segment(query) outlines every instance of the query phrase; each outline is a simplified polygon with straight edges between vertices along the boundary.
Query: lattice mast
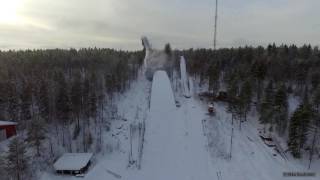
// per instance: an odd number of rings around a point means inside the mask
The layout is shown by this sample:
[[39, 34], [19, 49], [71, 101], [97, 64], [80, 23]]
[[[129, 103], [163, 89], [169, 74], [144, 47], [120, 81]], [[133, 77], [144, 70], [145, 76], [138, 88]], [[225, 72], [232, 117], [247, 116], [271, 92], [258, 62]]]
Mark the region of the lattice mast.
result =
[[217, 40], [217, 28], [218, 14], [218, 0], [216, 0], [215, 12], [215, 16], [214, 29], [214, 50], [216, 50]]

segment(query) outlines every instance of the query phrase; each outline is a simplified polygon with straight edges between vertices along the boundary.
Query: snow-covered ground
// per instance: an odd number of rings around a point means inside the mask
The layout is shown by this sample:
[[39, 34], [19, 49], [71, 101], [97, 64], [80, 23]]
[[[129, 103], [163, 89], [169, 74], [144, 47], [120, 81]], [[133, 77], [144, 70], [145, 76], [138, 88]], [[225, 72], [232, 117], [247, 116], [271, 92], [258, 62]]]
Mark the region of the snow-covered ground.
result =
[[[252, 180], [257, 179], [267, 180], [272, 179], [288, 179], [282, 175], [285, 172], [317, 172], [319, 177], [319, 172], [318, 165], [309, 170], [308, 171], [307, 166], [294, 160], [287, 154], [282, 155], [278, 153], [272, 148], [265, 145], [258, 135], [256, 120], [256, 117], [251, 116], [247, 122], [242, 123], [241, 132], [239, 129], [239, 125], [237, 121], [235, 121], [234, 128], [234, 134], [232, 150], [232, 159], [229, 158], [230, 150], [231, 149], [230, 144], [232, 127], [231, 122], [231, 115], [226, 112], [226, 108], [224, 104], [216, 104], [217, 113], [214, 117], [206, 118], [205, 125], [206, 123], [206, 135], [208, 139], [208, 144], [211, 156], [211, 160], [213, 165], [213, 170], [220, 174], [222, 179]], [[297, 179], [304, 179], [307, 177], [294, 178]], [[313, 179], [319, 178], [314, 177]]]
[[[193, 180], [235, 180], [256, 180], [287, 179], [282, 172], [317, 172], [316, 177], [296, 177], [292, 179], [318, 179], [320, 175], [320, 163], [316, 162], [309, 171], [305, 163], [294, 160], [289, 156], [282, 156], [263, 143], [259, 137], [257, 129], [258, 125], [256, 114], [251, 114], [248, 121], [243, 123], [241, 132], [236, 120], [234, 124], [234, 134], [232, 152], [232, 158], [229, 157], [230, 150], [231, 124], [231, 115], [226, 112], [226, 105], [222, 103], [215, 104], [216, 116], [207, 116], [207, 102], [203, 102], [197, 98], [195, 90], [199, 89], [194, 82], [190, 81], [191, 98], [187, 99], [182, 96], [174, 97], [168, 75], [163, 71], [157, 71], [154, 76], [152, 85], [141, 74], [138, 80], [125, 95], [117, 101], [120, 116], [125, 120], [117, 121], [112, 123], [111, 131], [105, 134], [104, 139], [110, 146], [112, 151], [96, 155], [95, 162], [83, 180], [114, 180], [118, 179], [131, 180]], [[131, 149], [129, 125], [140, 122], [145, 122], [146, 129], [144, 139], [144, 145], [140, 169], [135, 166], [129, 165], [129, 159], [132, 148], [136, 161], [140, 141], [135, 139]], [[46, 173], [42, 176], [42, 180], [62, 180], [79, 178], [68, 176], [58, 176], [51, 173]], [[175, 98], [180, 101], [181, 107], [175, 107]]]

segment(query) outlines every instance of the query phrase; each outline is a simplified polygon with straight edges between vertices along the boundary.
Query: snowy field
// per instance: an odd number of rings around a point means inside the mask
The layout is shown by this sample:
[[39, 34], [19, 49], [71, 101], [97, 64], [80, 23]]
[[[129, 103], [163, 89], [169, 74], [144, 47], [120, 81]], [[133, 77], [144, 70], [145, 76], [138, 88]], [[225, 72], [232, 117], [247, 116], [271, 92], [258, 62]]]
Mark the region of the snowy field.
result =
[[[309, 171], [305, 162], [294, 160], [289, 156], [282, 156], [264, 144], [258, 136], [257, 127], [258, 127], [256, 114], [251, 114], [248, 121], [243, 123], [240, 132], [237, 120], [235, 121], [232, 154], [232, 158], [228, 157], [230, 153], [231, 123], [231, 115], [227, 113], [225, 104], [214, 104], [217, 111], [216, 116], [208, 116], [206, 103], [198, 99], [191, 80], [189, 81], [191, 98], [184, 98], [182, 94], [177, 97], [181, 104], [181, 108], [175, 107], [175, 101], [168, 75], [163, 71], [156, 71], [152, 84], [141, 75], [139, 79], [125, 95], [119, 99], [118, 107], [122, 110], [120, 113], [125, 120], [112, 123], [111, 132], [105, 134], [105, 141], [110, 143], [111, 151], [96, 156], [92, 167], [82, 180], [115, 180], [119, 179], [132, 180], [179, 180], [235, 180], [254, 180], [289, 179], [283, 176], [283, 172], [317, 172], [316, 177], [296, 177], [292, 179], [319, 179], [320, 173], [320, 167], [319, 162], [315, 163]], [[130, 157], [139, 162], [139, 138], [135, 138], [130, 142], [129, 124], [139, 123], [144, 121], [146, 126], [144, 146], [142, 152], [141, 167], [129, 164]], [[79, 178], [68, 176], [58, 176], [51, 173], [46, 173], [42, 175], [42, 180], [62, 180]]]

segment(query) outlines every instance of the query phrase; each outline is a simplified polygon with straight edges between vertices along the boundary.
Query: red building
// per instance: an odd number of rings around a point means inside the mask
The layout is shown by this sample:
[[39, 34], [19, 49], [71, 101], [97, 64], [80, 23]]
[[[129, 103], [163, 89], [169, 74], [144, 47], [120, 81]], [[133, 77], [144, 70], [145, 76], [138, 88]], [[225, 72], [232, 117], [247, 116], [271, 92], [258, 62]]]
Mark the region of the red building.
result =
[[16, 135], [16, 129], [17, 123], [8, 121], [0, 121], [0, 141], [7, 139], [15, 135]]

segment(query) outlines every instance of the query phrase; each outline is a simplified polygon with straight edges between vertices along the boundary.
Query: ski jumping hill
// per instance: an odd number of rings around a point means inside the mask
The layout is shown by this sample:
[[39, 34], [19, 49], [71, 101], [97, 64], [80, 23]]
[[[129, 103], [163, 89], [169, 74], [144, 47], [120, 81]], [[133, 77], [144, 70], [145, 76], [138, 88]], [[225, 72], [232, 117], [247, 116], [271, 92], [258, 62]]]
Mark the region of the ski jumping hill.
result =
[[203, 136], [201, 122], [195, 118], [191, 120], [194, 115], [189, 114], [189, 107], [179, 108], [175, 107], [174, 97], [169, 79], [165, 71], [157, 71], [154, 75], [151, 96], [151, 106], [148, 119], [146, 122], [146, 134], [145, 138], [146, 142], [142, 162], [142, 168], [140, 176], [141, 179], [168, 180], [186, 179], [212, 179], [208, 172], [207, 153], [205, 149], [205, 139]]
[[161, 114], [170, 112], [175, 109], [174, 95], [173, 94], [171, 86], [170, 81], [166, 72], [164, 71], [156, 71], [154, 75], [152, 86], [151, 97], [151, 102], [150, 111], [152, 115], [155, 114]]

